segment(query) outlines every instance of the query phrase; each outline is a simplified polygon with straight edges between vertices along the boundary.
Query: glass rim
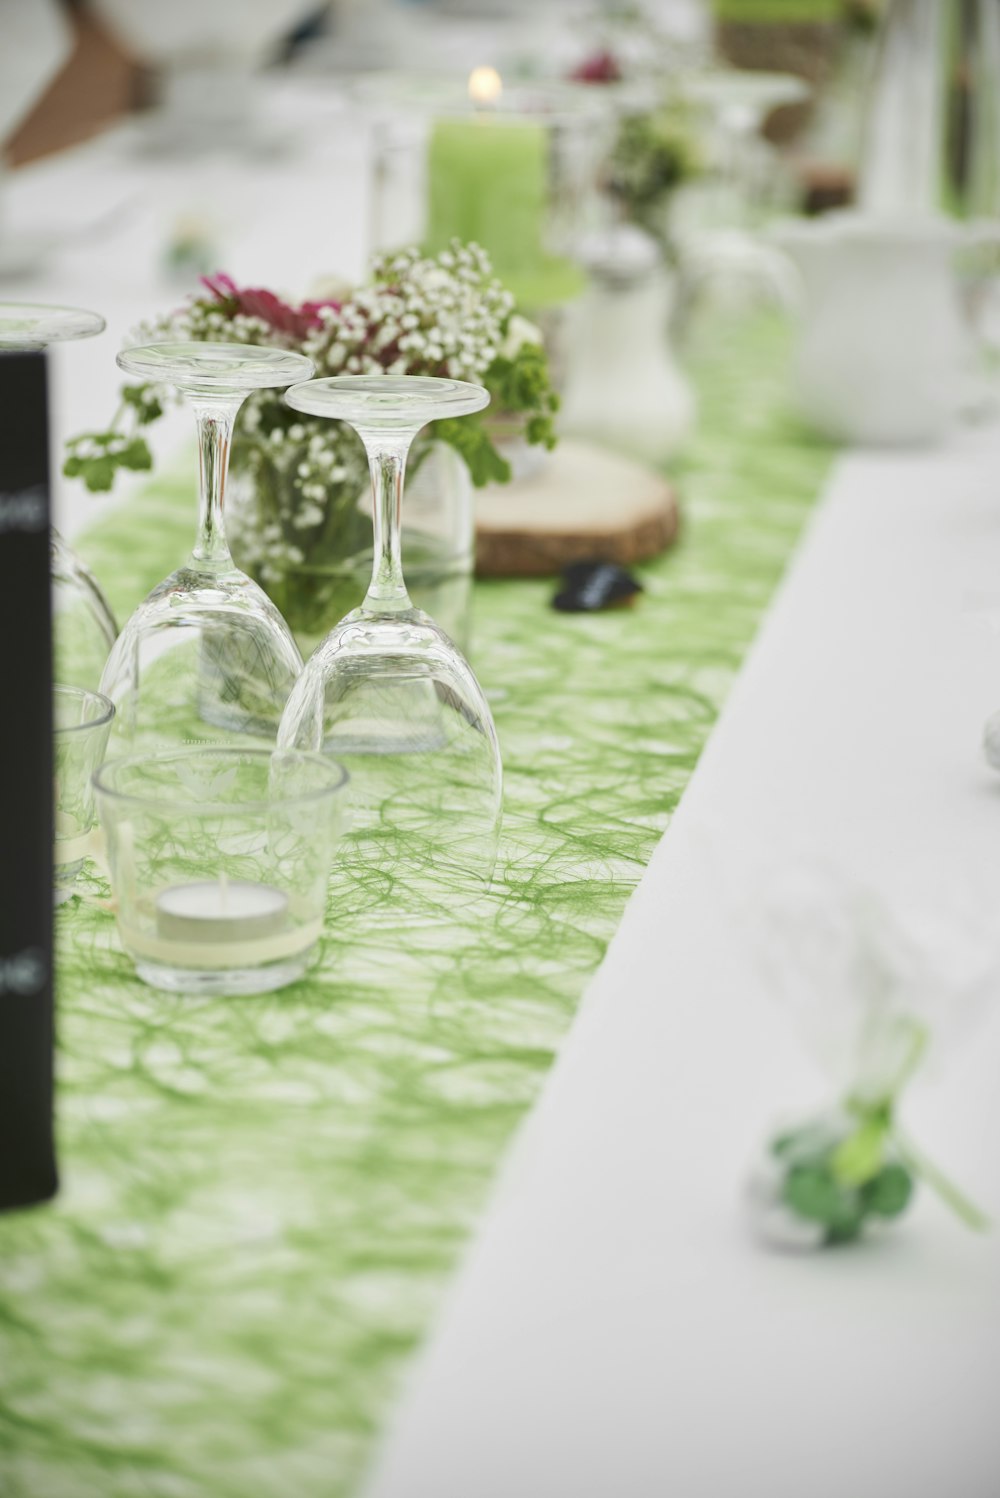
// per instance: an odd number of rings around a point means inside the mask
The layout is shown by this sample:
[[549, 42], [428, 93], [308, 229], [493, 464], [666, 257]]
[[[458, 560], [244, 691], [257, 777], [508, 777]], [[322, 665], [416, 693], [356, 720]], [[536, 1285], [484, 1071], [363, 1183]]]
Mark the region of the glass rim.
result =
[[70, 733], [94, 729], [109, 724], [115, 716], [117, 710], [115, 704], [104, 694], [96, 690], [81, 687], [70, 684], [53, 683], [53, 697], [57, 695], [69, 698], [75, 697], [103, 705], [100, 716], [88, 719], [83, 722], [65, 725], [53, 724], [54, 733]]
[[104, 782], [105, 774], [126, 767], [208, 758], [273, 759], [279, 755], [310, 763], [337, 774], [333, 782], [317, 789], [265, 799], [255, 799], [226, 802], [201, 801], [186, 810], [187, 815], [234, 813], [243, 815], [251, 811], [266, 811], [276, 807], [317, 802], [341, 792], [350, 780], [349, 772], [339, 761], [319, 751], [290, 748], [203, 746], [194, 745], [176, 749], [166, 749], [156, 752], [113, 756], [105, 760], [91, 775], [92, 784], [100, 795], [135, 806], [177, 809], [178, 802], [161, 794], [139, 794], [118, 789]]
[[437, 419], [460, 416], [481, 410], [490, 404], [490, 393], [483, 385], [447, 377], [376, 374], [328, 376], [295, 383], [286, 390], [285, 402], [294, 409], [315, 416], [346, 421], [360, 428], [368, 426], [397, 426], [418, 429]]
[[[171, 386], [185, 392], [212, 391], [221, 394], [248, 394], [258, 389], [279, 388], [307, 378], [315, 368], [313, 361], [304, 354], [272, 345], [189, 339], [164, 339], [154, 342], [125, 346], [116, 356], [116, 364], [125, 372], [159, 385]], [[199, 355], [204, 367], [185, 367], [181, 361], [188, 359], [194, 361]]]
[[[74, 341], [100, 334], [106, 327], [106, 320], [102, 315], [89, 309], [69, 305], [35, 302], [20, 302], [1, 299], [0, 304], [0, 348], [6, 352], [33, 351], [57, 342]], [[21, 328], [15, 332], [8, 324], [13, 320], [35, 322], [34, 328], [29, 330]]]

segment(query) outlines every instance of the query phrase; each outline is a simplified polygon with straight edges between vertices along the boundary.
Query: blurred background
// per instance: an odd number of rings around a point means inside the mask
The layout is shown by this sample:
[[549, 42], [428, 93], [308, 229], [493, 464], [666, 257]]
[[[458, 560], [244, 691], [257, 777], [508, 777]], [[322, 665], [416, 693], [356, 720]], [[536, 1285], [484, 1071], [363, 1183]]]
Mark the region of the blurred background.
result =
[[[110, 350], [199, 292], [200, 277], [217, 272], [295, 303], [362, 283], [377, 255], [414, 245], [439, 254], [455, 239], [480, 242], [545, 351], [560, 400], [560, 436], [582, 436], [658, 472], [670, 469], [697, 428], [698, 408], [686, 369], [698, 346], [761, 317], [788, 329], [788, 406], [815, 437], [847, 445], [927, 446], [993, 414], [996, 395], [1000, 194], [1000, 9], [993, 0], [531, 0], [173, 0], [3, 0], [0, 298], [90, 306], [106, 318], [111, 338], [54, 353], [56, 439], [107, 424], [118, 382]], [[55, 517], [68, 534], [105, 502], [60, 477]], [[517, 480], [529, 480], [545, 454], [525, 454], [514, 430], [504, 448]], [[661, 519], [656, 544], [666, 544], [677, 525]]]
[[[820, 319], [814, 270], [820, 254], [841, 286], [876, 285], [888, 257], [909, 265], [916, 300], [935, 278], [930, 223], [967, 225], [948, 251], [963, 306], [965, 407], [989, 404], [976, 360], [994, 352], [994, 226], [1000, 206], [1000, 15], [988, 0], [654, 0], [634, 4], [465, 0], [175, 0], [3, 0], [0, 295], [80, 303], [101, 309], [116, 335], [193, 289], [199, 275], [219, 269], [300, 297], [325, 281], [358, 281], [375, 253], [416, 242], [437, 250], [453, 235], [482, 242], [525, 312], [541, 318], [562, 386], [572, 360], [600, 363], [602, 316], [617, 330], [666, 326], [681, 350], [706, 306], [761, 307]], [[658, 382], [659, 429], [642, 437], [649, 413], [618, 418], [654, 457], [669, 455], [693, 419], [669, 346], [639, 348], [628, 334], [629, 355]], [[818, 428], [842, 440], [907, 439], [894, 411], [868, 425], [826, 389], [805, 391], [806, 413]], [[592, 425], [593, 409], [608, 404], [587, 367], [566, 393], [565, 425]], [[825, 231], [785, 231], [792, 216], [819, 216], [854, 204], [862, 216]], [[565, 327], [588, 287], [598, 295], [577, 353]], [[856, 365], [867, 310], [850, 289], [858, 325], [833, 363]], [[637, 321], [627, 317], [628, 293], [642, 293]], [[908, 348], [882, 382], [898, 382]], [[642, 400], [640, 377], [620, 405]]]

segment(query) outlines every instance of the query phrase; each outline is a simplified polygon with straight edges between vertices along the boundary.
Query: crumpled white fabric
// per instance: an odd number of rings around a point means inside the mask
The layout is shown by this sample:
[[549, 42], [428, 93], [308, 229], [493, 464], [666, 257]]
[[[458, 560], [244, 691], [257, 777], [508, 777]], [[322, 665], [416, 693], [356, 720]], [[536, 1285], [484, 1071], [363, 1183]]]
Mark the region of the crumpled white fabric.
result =
[[895, 1082], [910, 1066], [914, 1047], [924, 1048], [936, 1064], [1000, 988], [1000, 920], [996, 912], [986, 911], [973, 892], [936, 887], [927, 872], [901, 886], [891, 901], [827, 866], [798, 864], [762, 882], [758, 896], [746, 913], [754, 955], [768, 988], [786, 1006], [804, 1042], [840, 1091], [873, 1100], [893, 1092]]

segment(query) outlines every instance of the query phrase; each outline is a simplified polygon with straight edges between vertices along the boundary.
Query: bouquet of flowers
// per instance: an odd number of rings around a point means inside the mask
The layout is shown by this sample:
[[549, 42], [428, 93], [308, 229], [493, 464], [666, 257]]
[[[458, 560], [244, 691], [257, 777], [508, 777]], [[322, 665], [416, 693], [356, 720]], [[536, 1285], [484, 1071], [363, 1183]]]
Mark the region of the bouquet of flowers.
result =
[[666, 212], [675, 189], [703, 172], [704, 166], [692, 115], [682, 104], [673, 103], [648, 113], [629, 114], [622, 120], [607, 168], [607, 185], [629, 218], [663, 240], [666, 233]]
[[792, 869], [755, 904], [755, 929], [765, 942], [768, 982], [798, 1018], [800, 1030], [835, 1085], [835, 1099], [827, 1109], [775, 1131], [767, 1142], [751, 1175], [749, 1201], [754, 1229], [765, 1242], [778, 1247], [809, 1249], [844, 1243], [901, 1216], [921, 1182], [934, 1191], [967, 1226], [981, 1231], [989, 1224], [981, 1212], [913, 1142], [899, 1121], [903, 1096], [917, 1071], [940, 1050], [942, 1038], [993, 994], [1000, 965], [990, 923], [935, 902], [907, 897], [904, 913], [818, 869]]
[[[527, 442], [551, 448], [555, 443], [553, 418], [557, 405], [540, 332], [516, 312], [512, 296], [494, 276], [488, 256], [478, 245], [455, 243], [432, 258], [412, 248], [379, 258], [368, 283], [293, 305], [264, 288], [240, 288], [224, 273], [201, 279], [205, 291], [182, 308], [137, 330], [136, 342], [199, 341], [271, 344], [303, 353], [313, 360], [317, 376], [374, 374], [443, 376], [483, 384], [491, 391], [493, 411], [516, 416]], [[329, 614], [328, 600], [309, 599], [307, 588], [282, 589], [290, 569], [303, 568], [316, 577], [330, 564], [370, 544], [371, 523], [365, 508], [367, 466], [360, 440], [347, 425], [305, 416], [286, 406], [280, 389], [252, 393], [243, 407], [233, 442], [232, 465], [240, 500], [234, 547], [239, 562], [271, 593], [295, 630], [295, 610]], [[152, 387], [125, 386], [121, 406], [108, 430], [81, 434], [70, 442], [64, 472], [81, 478], [91, 490], [109, 490], [119, 469], [149, 469], [153, 461], [142, 431], [162, 413], [163, 394]], [[510, 466], [493, 442], [489, 413], [435, 423], [432, 436], [461, 455], [476, 486], [510, 478]], [[416, 443], [410, 469], [419, 465], [430, 444]]]

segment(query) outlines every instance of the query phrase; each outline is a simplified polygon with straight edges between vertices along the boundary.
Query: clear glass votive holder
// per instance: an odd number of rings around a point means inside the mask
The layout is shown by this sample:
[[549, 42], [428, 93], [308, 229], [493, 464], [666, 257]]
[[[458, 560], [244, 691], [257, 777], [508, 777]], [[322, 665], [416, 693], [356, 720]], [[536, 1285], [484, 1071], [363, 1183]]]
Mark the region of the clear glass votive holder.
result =
[[158, 989], [194, 995], [242, 995], [272, 991], [301, 978], [312, 962], [322, 931], [329, 873], [347, 818], [347, 771], [327, 755], [305, 751], [196, 747], [106, 761], [94, 778], [122, 944], [143, 980]]
[[53, 691], [54, 757], [54, 875], [57, 893], [65, 897], [90, 851], [90, 836], [95, 824], [95, 801], [92, 776], [104, 757], [115, 709], [111, 701], [100, 693], [69, 685], [55, 685]]

